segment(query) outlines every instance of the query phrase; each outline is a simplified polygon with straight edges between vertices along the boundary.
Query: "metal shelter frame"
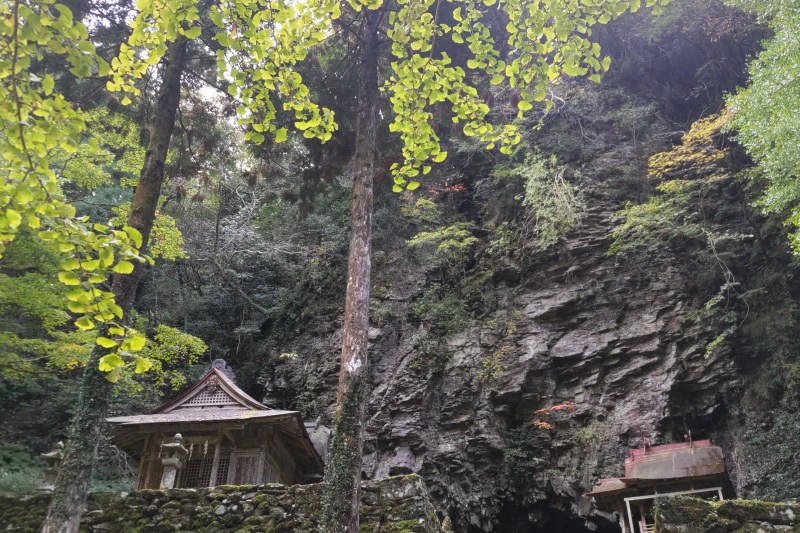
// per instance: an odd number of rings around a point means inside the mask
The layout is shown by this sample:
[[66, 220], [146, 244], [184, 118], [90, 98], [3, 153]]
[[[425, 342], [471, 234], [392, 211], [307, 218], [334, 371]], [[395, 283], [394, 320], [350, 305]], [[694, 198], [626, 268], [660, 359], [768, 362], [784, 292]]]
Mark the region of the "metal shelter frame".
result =
[[631, 501], [637, 501], [651, 499], [655, 499], [661, 497], [669, 497], [687, 494], [693, 494], [717, 491], [720, 500], [724, 500], [722, 492], [722, 487], [714, 487], [699, 489], [663, 493], [659, 494], [656, 486], [655, 488], [655, 493], [651, 495], [637, 496], [629, 497], [624, 499], [626, 505], [631, 533], [635, 533], [632, 510], [631, 507]]

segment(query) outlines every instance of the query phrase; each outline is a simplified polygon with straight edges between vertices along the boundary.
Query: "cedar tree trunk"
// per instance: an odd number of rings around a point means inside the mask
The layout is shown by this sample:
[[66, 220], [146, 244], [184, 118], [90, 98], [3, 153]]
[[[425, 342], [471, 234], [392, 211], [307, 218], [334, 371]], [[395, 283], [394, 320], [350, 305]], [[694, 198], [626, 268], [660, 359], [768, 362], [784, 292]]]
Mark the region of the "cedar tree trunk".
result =
[[[112, 393], [113, 385], [105, 379], [106, 374], [98, 369], [98, 361], [107, 351], [96, 345], [84, 372], [79, 401], [69, 432], [65, 453], [47, 516], [43, 524], [42, 533], [77, 533], [88, 495], [89, 484], [96, 459], [98, 446], [104, 428], [107, 409]], [[180, 98], [180, 81], [185, 62], [187, 42], [183, 36], [169, 47], [161, 86], [150, 127], [150, 137], [145, 160], [131, 205], [127, 224], [142, 232], [142, 250], [146, 249], [153, 225], [164, 176], [164, 167]], [[143, 267], [137, 263], [131, 275], [115, 275], [112, 287], [117, 303], [124, 311], [124, 320], [128, 319]]]
[[359, 533], [359, 507], [362, 461], [363, 424], [368, 393], [368, 330], [371, 264], [371, 244], [373, 197], [373, 172], [376, 142], [377, 58], [377, 30], [383, 11], [371, 11], [366, 9], [361, 29], [361, 48], [358, 83], [358, 98], [351, 220], [351, 229], [343, 336], [337, 405], [333, 428], [333, 439], [325, 470], [323, 500], [323, 530], [327, 533]]

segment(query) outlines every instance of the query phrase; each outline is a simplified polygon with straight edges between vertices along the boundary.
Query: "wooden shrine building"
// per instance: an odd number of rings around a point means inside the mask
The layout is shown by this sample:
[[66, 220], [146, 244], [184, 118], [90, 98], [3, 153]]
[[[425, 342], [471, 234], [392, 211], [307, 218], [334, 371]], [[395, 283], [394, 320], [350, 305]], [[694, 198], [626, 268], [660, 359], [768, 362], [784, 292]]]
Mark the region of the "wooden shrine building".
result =
[[654, 530], [650, 517], [655, 499], [681, 495], [713, 496], [722, 499], [729, 485], [722, 449], [707, 440], [692, 441], [687, 437], [687, 442], [653, 447], [646, 443], [643, 449], [631, 449], [631, 455], [625, 460], [625, 476], [620, 478], [601, 479], [588, 495], [593, 497], [598, 508], [608, 513], [617, 513], [620, 517], [620, 526], [623, 533], [649, 533]]
[[148, 414], [109, 418], [115, 443], [139, 461], [135, 489], [207, 487], [226, 484], [238, 485], [272, 483], [293, 484], [320, 481], [323, 470], [323, 459], [311, 439], [299, 412], [270, 409], [255, 400], [235, 385], [233, 373], [222, 359], [212, 362], [212, 367], [196, 384], [183, 394]]

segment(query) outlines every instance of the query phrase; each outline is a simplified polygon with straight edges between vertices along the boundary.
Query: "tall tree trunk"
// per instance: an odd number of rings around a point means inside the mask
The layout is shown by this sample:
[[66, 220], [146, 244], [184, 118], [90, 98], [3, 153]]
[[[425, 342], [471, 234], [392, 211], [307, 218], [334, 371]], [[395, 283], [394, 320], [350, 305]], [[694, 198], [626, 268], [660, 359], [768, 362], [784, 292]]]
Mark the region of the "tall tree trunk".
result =
[[[90, 481], [113, 387], [105, 378], [106, 374], [98, 369], [98, 361], [107, 351], [96, 345], [84, 372], [79, 401], [69, 432], [65, 453], [48, 512], [43, 525], [42, 533], [77, 533], [86, 503]], [[127, 224], [142, 232], [142, 251], [146, 248], [153, 225], [164, 176], [164, 167], [180, 98], [180, 82], [185, 63], [187, 40], [181, 37], [171, 44], [167, 54], [168, 59], [150, 127], [150, 138], [144, 163], [132, 202]], [[128, 319], [142, 271], [142, 266], [137, 264], [132, 275], [116, 275], [111, 289], [124, 312], [124, 320]]]
[[325, 533], [359, 533], [359, 508], [362, 462], [363, 425], [369, 389], [368, 362], [368, 333], [371, 261], [371, 244], [373, 197], [373, 172], [376, 144], [377, 59], [377, 29], [382, 15], [381, 11], [366, 10], [361, 29], [361, 47], [356, 128], [351, 229], [342, 349], [336, 412], [333, 429], [333, 439], [325, 471], [323, 501], [323, 525]]

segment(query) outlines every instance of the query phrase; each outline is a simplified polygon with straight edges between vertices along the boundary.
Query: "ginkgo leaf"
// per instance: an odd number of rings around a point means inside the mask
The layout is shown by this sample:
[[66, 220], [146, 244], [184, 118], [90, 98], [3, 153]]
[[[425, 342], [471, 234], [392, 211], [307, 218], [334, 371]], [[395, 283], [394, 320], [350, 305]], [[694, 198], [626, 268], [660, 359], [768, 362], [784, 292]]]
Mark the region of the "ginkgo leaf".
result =
[[140, 351], [144, 346], [146, 342], [146, 337], [139, 335], [134, 334], [128, 338], [123, 342], [123, 349], [130, 351]]
[[135, 373], [142, 373], [146, 372], [152, 368], [153, 364], [152, 360], [142, 357], [138, 357], [136, 361], [135, 369]]
[[198, 38], [201, 34], [203, 30], [199, 27], [195, 26], [184, 32], [184, 35], [189, 39], [194, 39]]
[[77, 288], [65, 293], [68, 300], [77, 302], [83, 300], [86, 294], [82, 289]]
[[67, 307], [70, 312], [78, 314], [85, 313], [86, 311], [86, 307], [83, 303], [72, 301], [67, 302]]
[[112, 269], [113, 272], [123, 274], [129, 274], [133, 272], [134, 268], [133, 264], [127, 261], [122, 260], [117, 263]]
[[96, 342], [96, 344], [105, 348], [112, 348], [117, 345], [117, 342], [111, 339], [104, 337], [100, 336], [102, 337], [97, 337]]
[[94, 328], [95, 326], [94, 322], [88, 317], [84, 316], [75, 321], [75, 325], [82, 330], [89, 330]]
[[76, 285], [80, 285], [80, 277], [76, 273], [72, 272], [59, 272], [58, 277], [59, 281], [64, 284], [69, 286]]
[[108, 372], [125, 365], [124, 361], [117, 353], [113, 353], [104, 356], [99, 359], [98, 368], [102, 371]]
[[13, 229], [17, 228], [20, 224], [22, 219], [21, 215], [16, 211], [7, 207], [4, 214], [6, 218], [8, 226]]
[[61, 268], [65, 270], [75, 270], [79, 268], [81, 266], [78, 260], [74, 258], [70, 258], [66, 260], [61, 264]]
[[137, 248], [141, 248], [143, 239], [141, 232], [135, 228], [125, 225], [123, 229], [134, 242]]

